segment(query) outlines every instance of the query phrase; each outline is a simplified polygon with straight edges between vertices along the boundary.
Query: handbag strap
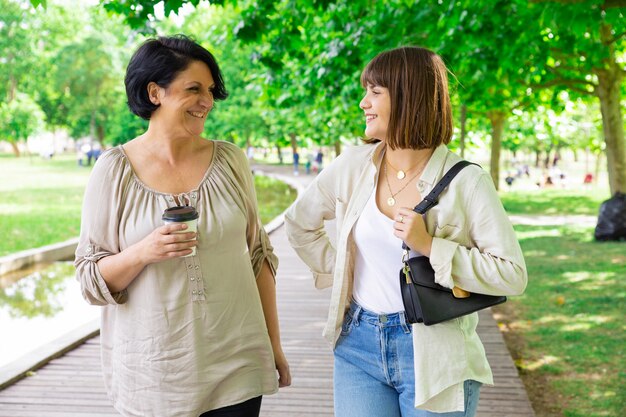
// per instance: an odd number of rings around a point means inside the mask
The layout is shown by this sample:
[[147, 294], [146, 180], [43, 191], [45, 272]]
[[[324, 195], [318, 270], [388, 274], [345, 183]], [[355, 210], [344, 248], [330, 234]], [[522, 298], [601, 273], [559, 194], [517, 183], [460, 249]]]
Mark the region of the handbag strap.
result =
[[[444, 191], [457, 174], [464, 168], [469, 165], [478, 165], [465, 160], [461, 160], [448, 170], [439, 182], [435, 185], [431, 191], [419, 204], [414, 207], [413, 211], [419, 214], [423, 214], [433, 207], [438, 204], [438, 198], [442, 191]], [[403, 242], [402, 246], [403, 250], [407, 250], [408, 246]]]

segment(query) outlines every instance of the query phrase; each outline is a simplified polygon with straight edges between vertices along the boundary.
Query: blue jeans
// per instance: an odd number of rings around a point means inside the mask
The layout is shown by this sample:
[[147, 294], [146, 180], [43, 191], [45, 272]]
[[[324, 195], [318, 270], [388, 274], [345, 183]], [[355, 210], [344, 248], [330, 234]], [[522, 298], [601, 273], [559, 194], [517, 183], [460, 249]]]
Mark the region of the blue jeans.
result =
[[341, 335], [335, 347], [334, 354], [334, 404], [336, 417], [432, 417], [436, 416], [455, 417], [471, 417], [475, 415], [479, 397], [480, 383], [472, 380], [465, 380], [465, 412], [436, 413], [414, 408], [415, 385], [411, 326], [405, 319], [404, 312], [385, 315], [379, 315], [364, 309], [353, 301], [343, 323]]

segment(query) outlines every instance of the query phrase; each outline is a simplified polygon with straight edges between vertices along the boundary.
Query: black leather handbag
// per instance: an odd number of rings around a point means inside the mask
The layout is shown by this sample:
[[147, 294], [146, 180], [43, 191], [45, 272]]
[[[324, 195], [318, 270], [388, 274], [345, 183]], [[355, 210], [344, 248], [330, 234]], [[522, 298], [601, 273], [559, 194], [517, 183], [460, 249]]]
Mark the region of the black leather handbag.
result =
[[[494, 296], [467, 292], [458, 288], [450, 289], [435, 283], [433, 270], [428, 257], [422, 256], [409, 258], [409, 248], [403, 243], [404, 254], [403, 259], [404, 265], [400, 272], [400, 284], [406, 319], [411, 323], [422, 323], [426, 325], [433, 325], [459, 317], [505, 302], [506, 296]], [[413, 210], [421, 215], [437, 204], [439, 195], [449, 184], [454, 177], [464, 168], [472, 163], [466, 161], [460, 161], [452, 167], [436, 185], [433, 189]]]

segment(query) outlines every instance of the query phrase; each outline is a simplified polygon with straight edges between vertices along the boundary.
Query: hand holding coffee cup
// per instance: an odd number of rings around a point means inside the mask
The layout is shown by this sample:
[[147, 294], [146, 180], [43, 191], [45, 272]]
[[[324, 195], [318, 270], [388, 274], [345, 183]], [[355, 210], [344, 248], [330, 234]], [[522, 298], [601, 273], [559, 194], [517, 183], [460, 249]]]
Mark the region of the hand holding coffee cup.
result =
[[[177, 206], [166, 209], [161, 217], [165, 224], [176, 223], [183, 223], [187, 225], [187, 229], [180, 230], [172, 233], [180, 233], [197, 232], [197, 224], [199, 215], [195, 208], [190, 206]], [[195, 256], [196, 252], [195, 245], [192, 249], [192, 253], [183, 257]]]

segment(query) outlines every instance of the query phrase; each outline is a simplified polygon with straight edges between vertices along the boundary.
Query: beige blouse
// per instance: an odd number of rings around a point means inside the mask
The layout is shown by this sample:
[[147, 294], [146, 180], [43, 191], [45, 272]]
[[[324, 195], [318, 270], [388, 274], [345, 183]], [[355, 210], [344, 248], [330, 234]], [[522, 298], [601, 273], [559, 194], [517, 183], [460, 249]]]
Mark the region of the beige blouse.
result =
[[[80, 240], [76, 253], [75, 265], [84, 298], [91, 304], [102, 306], [101, 331], [102, 363], [106, 388], [117, 410], [124, 416], [197, 416], [203, 412], [238, 403], [262, 395], [276, 392], [278, 387], [273, 355], [255, 279], [265, 259], [275, 273], [277, 261], [267, 235], [258, 218], [254, 185], [246, 157], [240, 149], [227, 142], [215, 141], [213, 158], [198, 188], [177, 196], [161, 193], [148, 187], [139, 180], [121, 146], [105, 152], [96, 163], [87, 186], [83, 209]], [[142, 239], [162, 224], [161, 215], [166, 208], [176, 205], [175, 197], [195, 207], [199, 213], [197, 254], [191, 257], [172, 259], [147, 266], [124, 291], [110, 294], [95, 262], [103, 257], [118, 253]]]

